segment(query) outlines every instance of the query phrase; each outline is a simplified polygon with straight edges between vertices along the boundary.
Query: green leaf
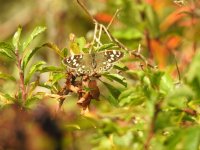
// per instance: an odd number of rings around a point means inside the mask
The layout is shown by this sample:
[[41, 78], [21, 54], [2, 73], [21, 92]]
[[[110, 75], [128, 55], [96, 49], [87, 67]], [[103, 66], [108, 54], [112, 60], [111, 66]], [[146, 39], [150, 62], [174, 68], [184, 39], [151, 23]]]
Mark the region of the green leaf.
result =
[[96, 50], [98, 51], [102, 51], [106, 49], [112, 48], [112, 47], [116, 45], [113, 43], [108, 43], [106, 44], [105, 44], [101, 46]]
[[125, 78], [118, 74], [104, 74], [102, 75], [111, 81], [115, 81], [121, 84], [126, 87], [127, 87], [127, 83]]
[[189, 69], [186, 75], [186, 78], [189, 83], [191, 83], [196, 79], [199, 86], [200, 84], [200, 71], [199, 73], [200, 67], [200, 52], [198, 52], [193, 59], [191, 64], [190, 65]]
[[37, 47], [33, 49], [28, 51], [26, 55], [24, 55], [24, 57], [22, 59], [22, 65], [21, 63], [22, 67], [22, 69], [23, 71], [32, 57], [42, 46], [38, 47]]
[[36, 71], [40, 71], [42, 69], [41, 66], [42, 66], [47, 63], [43, 61], [41, 61], [37, 63], [31, 67], [30, 71], [29, 71], [25, 80], [25, 84], [28, 84], [32, 76]]
[[129, 88], [121, 92], [121, 95], [120, 93], [118, 100], [119, 98], [119, 106], [133, 105], [137, 105], [142, 104], [145, 100], [146, 98], [143, 91], [139, 88], [133, 87], [131, 88]]
[[0, 42], [0, 54], [4, 55], [5, 56], [14, 60], [15, 60], [15, 55], [13, 49], [14, 51], [14, 47], [10, 44], [5, 42]]
[[112, 85], [102, 81], [102, 82], [107, 88], [111, 94], [115, 99], [119, 99], [118, 98], [120, 94], [121, 93], [119, 89], [113, 86]]
[[65, 70], [61, 67], [49, 66], [45, 66], [47, 67], [42, 67], [40, 70], [41, 73], [48, 72], [62, 72]]
[[123, 28], [125, 29], [115, 30], [113, 33], [113, 35], [117, 38], [128, 40], [139, 39], [141, 39], [143, 35], [142, 34], [138, 29], [132, 28]]
[[149, 30], [153, 36], [154, 37], [158, 37], [160, 33], [159, 23], [159, 19], [157, 14], [151, 5], [146, 5], [145, 10], [145, 12], [147, 23], [146, 25]]
[[81, 52], [81, 51], [77, 42], [78, 41], [70, 41], [69, 46], [70, 48], [70, 52], [73, 52], [75, 54], [80, 54]]
[[149, 72], [151, 73], [150, 76], [151, 83], [153, 87], [155, 87], [159, 88], [160, 83], [161, 79], [164, 74], [164, 72], [156, 71], [158, 72], [153, 73], [155, 72]]
[[37, 104], [37, 102], [41, 99], [35, 96], [34, 96], [30, 98], [25, 101], [25, 107], [30, 108]]
[[6, 100], [14, 102], [15, 101], [15, 97], [14, 99], [10, 94], [4, 93], [0, 93], [0, 96], [6, 99]]
[[176, 145], [181, 141], [183, 136], [183, 132], [180, 130], [182, 129], [175, 131], [175, 133], [168, 138], [165, 142], [164, 144], [166, 145], [166, 150], [169, 150], [176, 149]]
[[22, 27], [19, 26], [13, 37], [12, 41], [13, 45], [17, 51], [18, 49], [19, 51], [20, 40], [19, 42], [22, 30]]
[[[62, 51], [58, 48], [56, 44], [52, 43], [49, 43], [49, 42], [42, 45], [50, 48], [56, 52], [60, 57], [64, 58], [65, 57]], [[65, 53], [66, 51], [68, 49], [65, 49]]]
[[127, 66], [126, 66], [122, 63], [119, 62], [113, 66], [113, 68], [121, 71], [125, 71], [129, 70]]
[[30, 44], [34, 39], [35, 38], [40, 34], [46, 30], [46, 27], [41, 26], [37, 26], [33, 31], [28, 38], [23, 44], [23, 50], [25, 50]]
[[62, 51], [62, 55], [63, 57], [67, 57], [68, 55], [68, 51], [70, 51], [66, 48], [64, 48], [60, 51]]
[[54, 84], [65, 77], [65, 74], [63, 73], [57, 73], [53, 75], [52, 86]]
[[166, 100], [171, 100], [173, 99], [177, 101], [177, 99], [184, 98], [191, 98], [195, 96], [195, 93], [194, 92], [189, 86], [185, 85], [180, 85], [182, 86], [174, 89], [173, 90], [173, 91], [169, 93], [167, 97], [166, 96]]
[[7, 74], [5, 74], [0, 72], [0, 79], [10, 80], [15, 81], [17, 80], [12, 76]]
[[200, 129], [197, 125], [196, 127], [193, 127], [185, 129], [181, 129], [175, 130], [173, 135], [172, 135], [165, 141], [166, 149], [167, 150], [171, 149], [175, 149], [192, 150], [197, 150], [199, 149], [200, 139]]
[[199, 126], [197, 127], [188, 128], [186, 131], [185, 138], [183, 144], [184, 142], [184, 150], [199, 150], [200, 140], [200, 130]]
[[86, 43], [86, 39], [83, 37], [78, 38], [76, 40], [77, 45], [78, 44], [80, 51], [83, 51], [84, 46], [85, 48]]

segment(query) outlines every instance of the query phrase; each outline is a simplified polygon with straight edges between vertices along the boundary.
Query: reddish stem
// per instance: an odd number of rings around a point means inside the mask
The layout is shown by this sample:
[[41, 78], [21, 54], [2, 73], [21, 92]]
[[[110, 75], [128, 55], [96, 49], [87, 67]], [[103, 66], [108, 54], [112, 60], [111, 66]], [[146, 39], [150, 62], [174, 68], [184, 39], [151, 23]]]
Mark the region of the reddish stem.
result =
[[26, 97], [27, 93], [26, 95], [26, 89], [24, 81], [24, 73], [21, 67], [21, 60], [19, 56], [18, 50], [16, 50], [15, 53], [17, 60], [17, 66], [19, 70], [20, 84], [20, 88], [22, 92], [22, 98], [24, 102], [26, 101]]

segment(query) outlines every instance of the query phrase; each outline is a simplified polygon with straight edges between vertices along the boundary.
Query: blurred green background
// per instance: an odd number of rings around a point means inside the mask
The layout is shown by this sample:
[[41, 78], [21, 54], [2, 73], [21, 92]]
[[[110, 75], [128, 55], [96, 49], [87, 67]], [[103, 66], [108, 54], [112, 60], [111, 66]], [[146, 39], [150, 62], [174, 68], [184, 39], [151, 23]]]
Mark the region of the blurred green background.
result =
[[[148, 136], [151, 119], [155, 112], [154, 104], [157, 98], [164, 99], [164, 105], [155, 122], [155, 129], [151, 149], [155, 150], [170, 149], [175, 149], [180, 150], [184, 149], [191, 150], [199, 149], [199, 115], [191, 116], [184, 112], [185, 108], [192, 108], [196, 113], [200, 112], [199, 107], [199, 75], [198, 70], [199, 64], [199, 55], [196, 56], [191, 66], [192, 59], [199, 50], [200, 26], [200, 1], [185, 0], [182, 4], [178, 4], [171, 0], [83, 0], [90, 13], [96, 20], [105, 25], [108, 25], [117, 9], [121, 9], [110, 28], [111, 33], [125, 45], [133, 50], [137, 49], [140, 43], [142, 47], [142, 53], [147, 59], [151, 63], [158, 66], [158, 73], [151, 71], [147, 73], [142, 71], [139, 64], [133, 57], [127, 56], [123, 59], [123, 65], [127, 66], [130, 71], [123, 75], [127, 80], [128, 86], [127, 88], [117, 85], [124, 93], [119, 96], [119, 101], [116, 107], [104, 98], [100, 101], [92, 101], [90, 108], [91, 112], [81, 115], [81, 111], [78, 105], [76, 105], [77, 97], [72, 94], [67, 96], [58, 118], [59, 125], [65, 130], [64, 135], [64, 149], [71, 150], [120, 150], [139, 150], [144, 148], [144, 144]], [[47, 42], [51, 42], [56, 44], [61, 49], [66, 47], [70, 50], [70, 43], [69, 36], [71, 32], [78, 37], [85, 37], [88, 42], [92, 40], [94, 25], [87, 15], [75, 0], [0, 0], [0, 41], [5, 41], [10, 42], [14, 33], [20, 24], [23, 28], [21, 40], [25, 40], [36, 26], [46, 26], [47, 30], [32, 42], [31, 47], [39, 46]], [[29, 149], [53, 149], [49, 141], [45, 140], [49, 136], [40, 134], [42, 133], [30, 122], [21, 125], [28, 130], [33, 130], [29, 136], [30, 141], [36, 140], [38, 147], [29, 143]], [[48, 48], [43, 48], [36, 53], [28, 67], [30, 67], [36, 62], [40, 60], [46, 61], [48, 65], [61, 66], [61, 60], [57, 54]], [[18, 79], [17, 68], [12, 60], [6, 58], [0, 55], [0, 72], [13, 75]], [[0, 80], [0, 92], [15, 95], [18, 86], [11, 81]], [[54, 116], [59, 102], [53, 99], [44, 99], [42, 103], [48, 106], [48, 109]], [[3, 119], [2, 123], [14, 124], [12, 118], [21, 117], [17, 110], [13, 117], [13, 110], [8, 110], [1, 115], [6, 118], [7, 114], [11, 114], [10, 120]], [[36, 74], [31, 81], [35, 81], [38, 75], [40, 76], [40, 82], [47, 82], [49, 78], [49, 73], [44, 73]], [[177, 71], [176, 61], [177, 61], [183, 85], [178, 88], [173, 83], [179, 81], [179, 75]], [[51, 92], [39, 86], [36, 91]], [[101, 93], [109, 93], [100, 85]], [[1, 104], [10, 103], [6, 101], [1, 101]], [[154, 82], [151, 88], [149, 81]]]

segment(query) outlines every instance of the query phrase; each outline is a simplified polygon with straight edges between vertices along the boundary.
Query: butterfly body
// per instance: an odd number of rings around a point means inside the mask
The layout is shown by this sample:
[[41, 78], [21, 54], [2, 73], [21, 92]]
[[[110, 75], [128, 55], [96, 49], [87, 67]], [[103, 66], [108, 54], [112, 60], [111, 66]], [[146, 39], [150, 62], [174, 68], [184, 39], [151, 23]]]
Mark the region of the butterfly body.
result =
[[109, 70], [113, 67], [113, 63], [114, 63], [124, 56], [123, 52], [122, 52], [118, 50], [107, 50], [105, 51], [93, 53], [88, 53], [77, 55], [72, 55], [64, 59], [64, 63], [69, 67], [72, 69], [76, 70], [77, 73], [82, 74], [87, 74], [89, 75], [93, 73], [99, 73], [104, 72]]

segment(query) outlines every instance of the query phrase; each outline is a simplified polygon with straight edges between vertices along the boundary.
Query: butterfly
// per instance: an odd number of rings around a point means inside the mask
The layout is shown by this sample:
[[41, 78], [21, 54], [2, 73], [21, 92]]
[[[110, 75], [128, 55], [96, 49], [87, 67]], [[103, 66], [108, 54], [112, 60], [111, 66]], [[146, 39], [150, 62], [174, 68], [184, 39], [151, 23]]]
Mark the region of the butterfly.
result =
[[114, 66], [112, 65], [124, 56], [124, 53], [118, 50], [106, 50], [104, 51], [92, 53], [86, 53], [78, 55], [72, 55], [68, 57], [66, 57], [63, 61], [64, 64], [66, 65], [70, 68], [75, 70], [78, 74], [85, 74], [90, 75], [94, 73], [101, 73], [109, 70]]

